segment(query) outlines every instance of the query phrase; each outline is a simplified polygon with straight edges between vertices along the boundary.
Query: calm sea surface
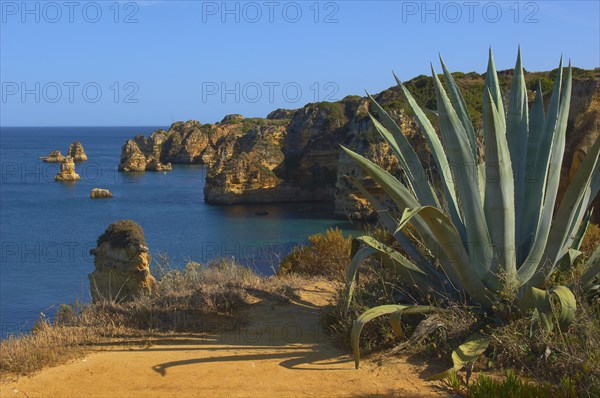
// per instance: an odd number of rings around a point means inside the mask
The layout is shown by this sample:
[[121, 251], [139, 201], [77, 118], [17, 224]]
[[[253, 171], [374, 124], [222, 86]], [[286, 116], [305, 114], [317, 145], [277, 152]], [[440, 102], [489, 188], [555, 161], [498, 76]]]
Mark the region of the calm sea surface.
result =
[[[332, 206], [321, 204], [303, 204], [212, 206], [203, 202], [203, 191], [206, 169], [201, 166], [174, 166], [173, 172], [163, 173], [150, 172], [129, 174], [117, 172], [120, 150], [125, 140], [139, 133], [146, 135], [163, 126], [146, 127], [24, 128], [1, 128], [0, 136], [1, 185], [0, 190], [0, 336], [28, 330], [41, 312], [51, 317], [60, 303], [89, 300], [88, 274], [93, 270], [93, 258], [89, 254], [97, 238], [111, 222], [121, 219], [131, 219], [142, 225], [151, 254], [167, 253], [174, 266], [182, 266], [189, 260], [204, 262], [220, 257], [234, 257], [263, 274], [270, 274], [280, 258], [286, 254], [294, 244], [305, 240], [307, 236], [334, 225], [348, 232], [354, 228], [347, 222], [331, 218]], [[38, 157], [47, 155], [50, 150], [57, 149], [66, 154], [70, 143], [80, 139], [90, 160], [75, 165], [82, 180], [76, 183], [59, 183], [52, 181], [60, 166], [41, 162]], [[108, 200], [91, 200], [88, 195], [93, 187], [108, 188], [115, 196]], [[255, 211], [268, 210], [267, 216], [256, 216]]]

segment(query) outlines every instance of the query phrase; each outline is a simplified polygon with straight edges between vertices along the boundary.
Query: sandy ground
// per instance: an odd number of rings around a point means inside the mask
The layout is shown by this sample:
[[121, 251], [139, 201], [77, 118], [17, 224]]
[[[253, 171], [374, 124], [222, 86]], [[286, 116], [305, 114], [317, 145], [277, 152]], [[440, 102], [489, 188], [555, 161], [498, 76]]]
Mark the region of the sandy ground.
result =
[[330, 344], [319, 323], [319, 309], [331, 299], [332, 289], [327, 283], [316, 282], [299, 291], [300, 298], [286, 305], [264, 302], [251, 306], [245, 314], [250, 321], [247, 325], [225, 333], [209, 335], [179, 335], [173, 338], [161, 337], [150, 339], [107, 342], [85, 358], [63, 365], [46, 369], [30, 377], [23, 377], [0, 385], [0, 397], [225, 397], [295, 397], [299, 396], [332, 397], [361, 397], [394, 396], [403, 397], [448, 396], [436, 383], [425, 382], [424, 378], [440, 369], [428, 370], [424, 364], [414, 362], [407, 358], [386, 359], [383, 366], [375, 361], [364, 360], [356, 371], [351, 356]]

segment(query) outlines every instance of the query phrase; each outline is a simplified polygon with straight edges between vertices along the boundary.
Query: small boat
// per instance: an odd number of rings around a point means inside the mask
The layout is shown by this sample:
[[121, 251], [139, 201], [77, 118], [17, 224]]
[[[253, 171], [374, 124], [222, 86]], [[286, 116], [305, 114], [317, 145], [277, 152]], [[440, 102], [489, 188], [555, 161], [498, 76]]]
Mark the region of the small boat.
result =
[[258, 216], [264, 216], [269, 214], [269, 212], [265, 210], [258, 210], [257, 212], [256, 210], [254, 214]]

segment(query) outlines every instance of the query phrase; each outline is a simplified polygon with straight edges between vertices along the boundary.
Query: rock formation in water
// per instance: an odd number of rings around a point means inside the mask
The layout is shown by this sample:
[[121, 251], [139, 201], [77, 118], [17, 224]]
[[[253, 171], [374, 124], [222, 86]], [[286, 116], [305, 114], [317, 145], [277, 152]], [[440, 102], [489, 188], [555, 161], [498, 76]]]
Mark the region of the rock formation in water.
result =
[[38, 158], [40, 159], [44, 162], [55, 163], [60, 163], [64, 161], [65, 160], [65, 156], [58, 150], [51, 150], [48, 156]]
[[80, 176], [75, 171], [75, 163], [71, 157], [67, 156], [61, 164], [59, 173], [54, 177], [55, 181], [62, 182], [67, 182], [76, 181], [80, 180]]
[[220, 139], [226, 136], [238, 136], [242, 133], [248, 132], [253, 126], [268, 125], [283, 125], [282, 121], [278, 120], [271, 121], [263, 119], [247, 119], [240, 115], [228, 115], [220, 123], [203, 125], [197, 121], [176, 122], [167, 131], [163, 130], [154, 131], [148, 138], [141, 135], [127, 141], [122, 149], [119, 170], [124, 171], [159, 171], [171, 169], [171, 164], [202, 164], [209, 165], [214, 163], [217, 159], [217, 148], [220, 144]]
[[97, 247], [89, 251], [94, 257], [94, 270], [89, 276], [91, 293], [94, 300], [106, 299], [120, 301], [126, 301], [141, 293], [150, 291], [156, 282], [150, 272], [149, 267], [151, 260], [142, 229], [138, 224], [130, 220], [120, 220], [110, 225], [97, 241]]
[[68, 156], [72, 157], [75, 162], [80, 162], [89, 160], [81, 143], [78, 141], [76, 141], [69, 145]]
[[94, 188], [93, 188], [90, 193], [90, 198], [95, 199], [99, 198], [101, 199], [108, 198], [112, 198], [112, 194], [108, 189]]

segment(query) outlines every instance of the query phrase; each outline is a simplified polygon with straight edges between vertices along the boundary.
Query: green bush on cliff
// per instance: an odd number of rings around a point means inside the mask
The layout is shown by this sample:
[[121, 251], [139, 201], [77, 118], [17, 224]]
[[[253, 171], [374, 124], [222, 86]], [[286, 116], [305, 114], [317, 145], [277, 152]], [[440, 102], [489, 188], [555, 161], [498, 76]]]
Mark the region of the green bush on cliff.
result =
[[318, 276], [333, 276], [342, 279], [347, 265], [351, 258], [351, 237], [344, 237], [343, 233], [337, 228], [330, 228], [326, 232], [312, 235], [308, 237], [309, 244], [305, 246], [296, 246], [292, 251], [281, 263], [279, 267], [278, 274], [287, 274], [294, 273], [303, 275]]
[[135, 222], [131, 220], [120, 220], [111, 224], [110, 224], [106, 231], [98, 238], [97, 243], [99, 247], [102, 243], [107, 242], [116, 248], [124, 248], [133, 245], [146, 245], [144, 234], [142, 228]]

